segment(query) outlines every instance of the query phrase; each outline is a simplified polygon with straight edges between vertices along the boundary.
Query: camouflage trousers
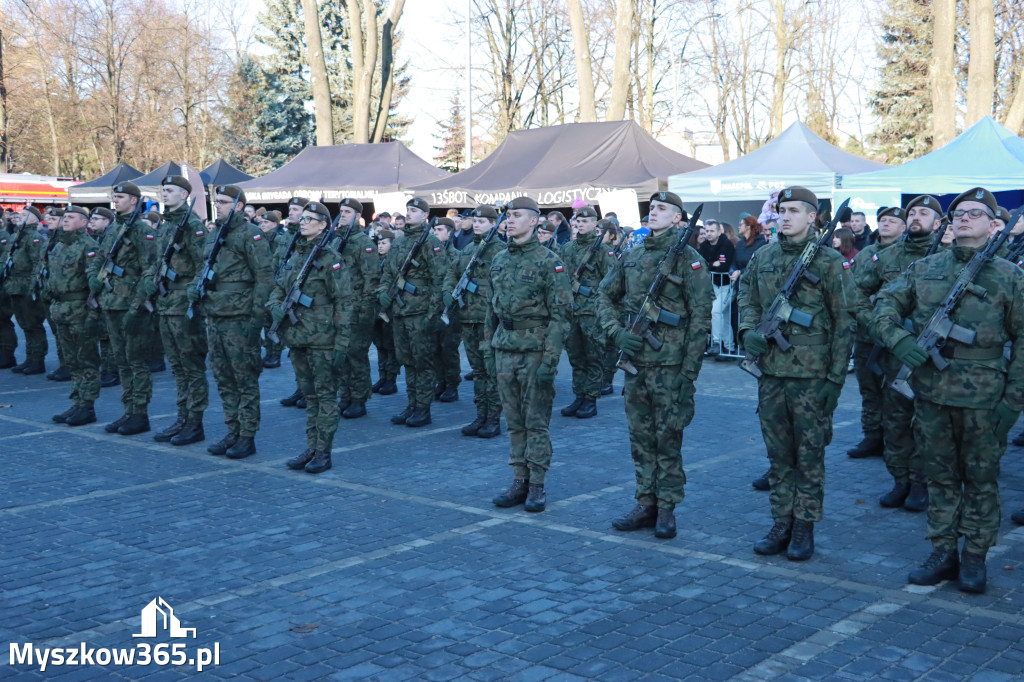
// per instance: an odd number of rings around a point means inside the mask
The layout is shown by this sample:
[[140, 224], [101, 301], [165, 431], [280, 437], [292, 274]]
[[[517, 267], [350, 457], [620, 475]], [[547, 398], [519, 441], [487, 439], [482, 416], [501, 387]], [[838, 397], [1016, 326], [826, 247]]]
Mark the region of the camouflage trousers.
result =
[[101, 364], [101, 374], [106, 373], [117, 373], [117, 367], [111, 354], [110, 341], [105, 324], [101, 324], [101, 328], [99, 336], [99, 341]]
[[290, 347], [290, 356], [299, 387], [307, 401], [306, 420], [307, 449], [330, 452], [339, 421], [339, 411], [336, 397], [337, 385], [335, 370], [333, 366], [333, 349], [326, 349], [303, 347]]
[[496, 378], [488, 374], [481, 349], [481, 343], [490, 343], [486, 338], [486, 327], [484, 323], [463, 323], [462, 332], [465, 351], [474, 376], [474, 403], [478, 413], [495, 419], [499, 418], [502, 412], [502, 406], [497, 387]]
[[435, 336], [433, 326], [433, 318], [426, 314], [391, 317], [397, 361], [406, 369], [406, 384], [409, 406], [419, 410], [429, 410], [432, 401], [436, 379], [435, 364]]
[[897, 483], [924, 483], [921, 460], [915, 439], [916, 427], [914, 417], [915, 411], [914, 402], [889, 387], [893, 378], [887, 377], [884, 383], [882, 397], [884, 456], [886, 468]]
[[209, 387], [206, 371], [206, 358], [208, 350], [208, 343], [202, 315], [198, 311], [191, 321], [187, 316], [162, 314], [159, 318], [161, 334], [166, 340], [165, 348], [176, 384], [176, 405], [178, 414], [187, 418], [197, 420], [201, 419], [208, 406]]
[[606, 336], [600, 328], [595, 315], [587, 315], [575, 317], [565, 343], [565, 349], [572, 367], [572, 388], [574, 395], [594, 400], [599, 397], [604, 377], [604, 359], [606, 348]]
[[883, 377], [868, 367], [868, 358], [871, 352], [873, 345], [871, 341], [862, 341], [858, 340], [855, 345], [854, 352], [854, 362], [855, 372], [862, 401], [861, 424], [864, 435], [882, 437], [883, 433], [882, 416], [882, 409], [884, 384]]
[[679, 365], [666, 366], [638, 366], [637, 376], [626, 374], [624, 386], [625, 408], [630, 438], [631, 453], [634, 465], [636, 482], [635, 496], [639, 504], [670, 509], [683, 500], [686, 480], [681, 452], [684, 425], [694, 417], [694, 401], [691, 395], [686, 401], [681, 399], [682, 386], [689, 381], [682, 372]]
[[619, 350], [611, 340], [606, 342], [602, 360], [603, 374], [603, 384], [611, 384], [618, 369], [617, 364], [619, 354]]
[[369, 349], [373, 340], [374, 322], [375, 316], [372, 308], [365, 306], [354, 308], [351, 320], [349, 344], [344, 365], [338, 369], [338, 382], [341, 399], [365, 403], [370, 399], [372, 385], [369, 358]]
[[35, 301], [28, 295], [12, 295], [10, 297], [15, 317], [25, 336], [26, 354], [26, 362], [43, 362], [48, 352], [48, 344], [45, 330], [43, 324], [45, 320], [46, 306], [40, 301]]
[[437, 358], [436, 370], [438, 383], [449, 389], [456, 389], [462, 381], [459, 349], [462, 333], [462, 326], [457, 313], [451, 317], [450, 324], [439, 330], [435, 334]]
[[262, 370], [259, 333], [249, 315], [227, 317], [207, 316], [207, 328], [211, 367], [223, 408], [225, 423], [229, 432], [246, 437], [254, 436], [260, 425], [260, 400], [259, 377]]
[[163, 336], [160, 321], [162, 315], [155, 313], [150, 316], [149, 322], [146, 326], [145, 331], [149, 338], [148, 343], [148, 351], [147, 360], [154, 361], [159, 361], [165, 358], [165, 349], [163, 341]]
[[817, 396], [824, 380], [784, 378], [765, 375], [758, 381], [759, 415], [762, 433], [770, 464], [769, 480], [771, 484], [770, 501], [773, 519], [777, 522], [801, 521], [816, 522], [822, 520], [825, 477], [824, 448], [831, 440], [831, 414], [826, 413]]
[[48, 311], [45, 317], [46, 322], [53, 333], [58, 359], [58, 366], [62, 367], [66, 366], [66, 361], [62, 339], [57, 333], [56, 328], [56, 324], [50, 312]]
[[1006, 441], [1000, 442], [995, 433], [998, 419], [994, 410], [962, 408], [939, 405], [918, 397], [916, 402], [923, 466], [929, 494], [928, 517], [928, 536], [936, 549], [954, 550], [961, 536], [965, 538], [965, 549], [975, 554], [983, 554], [997, 542], [1001, 513], [998, 479], [1001, 458], [1006, 448]]
[[401, 369], [395, 352], [393, 332], [391, 324], [377, 318], [374, 323], [372, 340], [377, 352], [378, 375], [380, 379], [393, 380], [397, 377]]
[[10, 296], [0, 291], [0, 359], [6, 358], [14, 355], [18, 343], [14, 325], [12, 318], [14, 314], [13, 307]]
[[119, 375], [122, 388], [121, 400], [127, 414], [146, 414], [152, 395], [152, 377], [147, 362], [149, 351], [147, 347], [149, 339], [147, 334], [130, 334], [125, 331], [124, 326], [125, 310], [114, 311], [104, 310], [103, 314], [107, 334], [109, 338], [111, 363]]
[[54, 329], [58, 342], [65, 350], [65, 365], [71, 373], [71, 388], [70, 399], [75, 406], [92, 408], [100, 392], [98, 337], [101, 321], [99, 312], [83, 305], [77, 309], [64, 311], [56, 318]]
[[552, 450], [549, 428], [555, 391], [554, 384], [537, 380], [537, 372], [544, 359], [543, 352], [515, 352], [495, 350], [495, 356], [497, 387], [505, 414], [510, 444], [509, 464], [513, 467], [514, 477], [526, 479], [535, 484], [543, 484], [551, 462]]

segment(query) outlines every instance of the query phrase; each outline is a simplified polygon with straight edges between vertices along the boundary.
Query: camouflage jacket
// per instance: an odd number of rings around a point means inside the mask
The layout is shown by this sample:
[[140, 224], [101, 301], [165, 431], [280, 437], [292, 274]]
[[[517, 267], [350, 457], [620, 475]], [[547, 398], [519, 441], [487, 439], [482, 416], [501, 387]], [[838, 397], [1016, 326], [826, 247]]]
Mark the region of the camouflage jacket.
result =
[[[877, 285], [873, 291], [866, 291], [865, 287], [871, 288], [866, 282], [876, 279], [881, 279], [878, 275], [878, 263], [881, 253], [897, 242], [886, 245], [882, 245], [879, 241], [870, 244], [858, 253], [855, 259], [855, 267], [850, 268], [854, 282], [866, 297], [873, 297], [882, 284]], [[866, 346], [871, 346], [874, 342], [868, 330], [868, 326], [870, 314], [870, 301], [857, 312], [857, 323], [855, 333], [855, 341]], [[861, 285], [862, 280], [865, 284]]]
[[[906, 239], [901, 239], [877, 252], [873, 250], [871, 256], [860, 264], [854, 275], [854, 279], [862, 293], [868, 300], [868, 304], [861, 306], [857, 314], [858, 326], [857, 341], [864, 343], [873, 343], [877, 341], [871, 336], [874, 298], [881, 288], [901, 275], [915, 261], [924, 257], [932, 242], [932, 235], [920, 235], [913, 238], [908, 234]], [[891, 364], [886, 361], [883, 365]]]
[[4, 294], [13, 295], [26, 295], [30, 294], [35, 284], [36, 276], [42, 264], [47, 245], [47, 238], [38, 232], [37, 225], [23, 227], [8, 237], [1, 235], [6, 241], [3, 259], [0, 263], [0, 273], [6, 263], [8, 254], [14, 249], [12, 267], [3, 285]]
[[[505, 250], [506, 245], [495, 237], [481, 252], [479, 260], [469, 274], [470, 280], [477, 288], [476, 292], [465, 291], [463, 295], [465, 307], [458, 309], [459, 320], [466, 323], [484, 323], [490, 314], [491, 299], [493, 295], [490, 270], [493, 260], [498, 253]], [[451, 293], [455, 289], [484, 235], [474, 235], [473, 242], [466, 245], [448, 269], [443, 285], [442, 291]]]
[[578, 282], [571, 280], [583, 259], [588, 256], [588, 251], [595, 240], [600, 239], [599, 231], [595, 230], [585, 235], [578, 235], [576, 239], [566, 243], [560, 248], [560, 254], [566, 268], [566, 272], [570, 279], [571, 289], [576, 290], [578, 285], [590, 288], [591, 292], [589, 296], [577, 291], [573, 294], [575, 306], [574, 316], [593, 316], [597, 314], [598, 286], [616, 262], [611, 247], [602, 244], [589, 258], [590, 261], [584, 269]]
[[[711, 312], [714, 296], [710, 274], [704, 261], [694, 248], [685, 246], [670, 273], [677, 282], [667, 281], [656, 303], [661, 309], [680, 315], [681, 321], [677, 327], [656, 323], [651, 331], [663, 344], [660, 350], [655, 350], [645, 343], [641, 351], [633, 356], [634, 365], [639, 366], [681, 365], [683, 373], [693, 381], [700, 370], [710, 325]], [[681, 235], [675, 227], [660, 235], [650, 235], [640, 244], [623, 252], [620, 259], [614, 262], [599, 287], [597, 313], [601, 327], [609, 337], [622, 326], [623, 319], [631, 321], [644, 302], [648, 290], [665, 256]]]
[[285, 228], [279, 226], [269, 232], [264, 232], [264, 237], [267, 241], [269, 249], [271, 253], [271, 268], [276, 277], [277, 273], [281, 270], [285, 255], [293, 237], [293, 234], [288, 232]]
[[105, 266], [107, 256], [118, 234], [124, 229], [124, 235], [120, 249], [114, 259], [114, 264], [124, 269], [124, 274], [119, 277], [109, 273], [105, 285], [96, 298], [103, 310], [114, 311], [136, 310], [144, 303], [145, 295], [139, 284], [145, 271], [153, 267], [158, 257], [156, 237], [140, 216], [130, 225], [125, 225], [131, 214], [119, 214], [104, 232], [100, 242], [100, 253], [88, 263], [90, 276], [97, 275]]
[[[351, 290], [347, 295], [351, 300], [352, 305], [364, 311], [373, 310], [376, 305], [377, 290], [380, 285], [380, 269], [376, 246], [371, 238], [357, 226], [353, 231], [341, 255], [349, 272]], [[338, 241], [332, 242], [337, 248], [344, 233], [343, 231]]]
[[[443, 245], [434, 235], [430, 233], [406, 274], [406, 281], [416, 287], [415, 294], [400, 290], [399, 295], [404, 303], [404, 307], [393, 303], [387, 312], [391, 315], [399, 317], [419, 314], [438, 315], [442, 308], [441, 299], [441, 291], [447, 260]], [[385, 263], [378, 287], [377, 293], [386, 293], [398, 278], [400, 270], [410, 252], [420, 237], [422, 230], [430, 230], [425, 224], [406, 225], [404, 237], [394, 240]]]
[[[216, 277], [214, 287], [208, 287], [202, 306], [207, 315], [223, 317], [261, 315], [273, 282], [270, 251], [263, 233], [257, 228], [246, 221], [243, 214], [235, 213], [230, 224], [224, 243], [213, 266]], [[220, 223], [215, 228], [208, 227], [203, 256], [204, 265], [215, 242]], [[190, 286], [196, 287], [202, 267]]]
[[[782, 324], [781, 332], [795, 346], [787, 352], [781, 351], [776, 343], [769, 341], [768, 350], [759, 359], [758, 365], [764, 374], [776, 377], [826, 379], [840, 385], [845, 382], [855, 326], [855, 316], [864, 300], [856, 286], [842, 256], [832, 249], [822, 248], [817, 252], [808, 269], [821, 280], [815, 286], [804, 280], [799, 284], [790, 300], [793, 307], [814, 316], [809, 328], [790, 323]], [[741, 276], [739, 291], [740, 317], [740, 336], [747, 330], [754, 330], [779, 293], [812, 235], [797, 243], [780, 234], [778, 239], [757, 251]]]
[[[174, 273], [175, 278], [172, 282], [166, 276], [163, 283], [167, 290], [165, 295], [157, 294], [156, 301], [157, 311], [161, 314], [185, 315], [189, 303], [186, 294], [186, 289], [202, 269], [206, 227], [198, 216], [192, 213], [183, 227], [177, 248], [171, 252], [169, 269]], [[163, 254], [187, 208], [187, 204], [183, 204], [175, 210], [165, 210], [163, 214], [163, 227], [158, 238], [157, 257], [152, 266], [148, 267], [143, 277], [152, 280], [159, 270]]]
[[[301, 291], [313, 300], [309, 308], [296, 303], [293, 310], [299, 322], [294, 325], [286, 317], [280, 325], [282, 342], [289, 347], [306, 347], [344, 351], [348, 349], [352, 311], [351, 292], [352, 287], [348, 270], [340, 254], [329, 246], [320, 252], [317, 259], [318, 266], [312, 267]], [[310, 254], [317, 240], [307, 240], [301, 237], [293, 253], [282, 269], [282, 275], [275, 284], [267, 304], [268, 308], [282, 303]]]
[[[1024, 354], [1018, 354], [1014, 347], [1009, 364], [1003, 357], [1005, 342], [1024, 337], [1024, 272], [1004, 259], [996, 258], [983, 267], [974, 283], [988, 291], [983, 297], [967, 293], [951, 316], [954, 322], [978, 334], [975, 343], [969, 346], [950, 340], [941, 352], [950, 361], [950, 367], [940, 373], [930, 361], [913, 371], [911, 382], [917, 396], [942, 405], [983, 409], [992, 409], [1002, 397], [1015, 410], [1024, 409]], [[921, 333], [940, 302], [950, 291], [958, 274], [977, 250], [955, 246], [916, 262], [909, 269], [879, 292], [874, 308], [873, 333], [890, 350], [904, 338]], [[915, 332], [908, 332], [903, 325], [904, 318], [910, 318]]]
[[56, 321], [62, 322], [69, 318], [70, 309], [82, 309], [89, 292], [88, 275], [89, 265], [101, 257], [99, 243], [83, 229], [70, 232], [62, 232], [60, 240], [48, 256], [47, 265], [48, 276], [44, 280], [45, 293], [51, 301], [51, 313]]
[[546, 361], [557, 362], [569, 329], [569, 307], [572, 297], [564, 267], [557, 255], [541, 245], [534, 235], [521, 245], [510, 240], [505, 249], [497, 251], [491, 262], [490, 276], [493, 293], [491, 300], [494, 314], [486, 316], [487, 334], [493, 349], [512, 352], [542, 352]]

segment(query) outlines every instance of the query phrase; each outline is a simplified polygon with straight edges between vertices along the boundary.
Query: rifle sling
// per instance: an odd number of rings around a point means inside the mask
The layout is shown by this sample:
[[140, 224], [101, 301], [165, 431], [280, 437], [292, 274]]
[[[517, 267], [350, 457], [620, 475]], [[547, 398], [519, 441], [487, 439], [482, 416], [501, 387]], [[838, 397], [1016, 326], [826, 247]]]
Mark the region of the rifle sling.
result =
[[991, 360], [1003, 358], [1003, 346], [981, 347], [966, 346], [958, 344], [947, 344], [940, 349], [940, 354], [947, 359], [978, 360]]

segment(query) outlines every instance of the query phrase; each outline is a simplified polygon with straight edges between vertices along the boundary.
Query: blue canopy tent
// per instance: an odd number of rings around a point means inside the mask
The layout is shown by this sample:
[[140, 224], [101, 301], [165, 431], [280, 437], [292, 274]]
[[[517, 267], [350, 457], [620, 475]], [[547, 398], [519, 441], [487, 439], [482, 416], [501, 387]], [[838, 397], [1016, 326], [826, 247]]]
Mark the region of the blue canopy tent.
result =
[[234, 184], [254, 179], [252, 176], [236, 168], [222, 158], [211, 164], [201, 171], [200, 174], [205, 185], [213, 185]]

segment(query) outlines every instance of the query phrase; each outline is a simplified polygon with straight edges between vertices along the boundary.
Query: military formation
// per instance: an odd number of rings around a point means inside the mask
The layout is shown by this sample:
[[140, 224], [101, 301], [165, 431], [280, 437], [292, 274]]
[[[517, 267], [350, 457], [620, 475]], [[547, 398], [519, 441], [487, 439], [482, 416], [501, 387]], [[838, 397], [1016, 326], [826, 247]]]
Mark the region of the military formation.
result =
[[[101, 387], [120, 386], [123, 415], [104, 426], [107, 433], [130, 436], [148, 432], [154, 362], [167, 357], [175, 380], [177, 416], [152, 437], [178, 447], [206, 441], [209, 365], [224, 410], [224, 429], [208, 453], [238, 460], [254, 455], [261, 422], [259, 375], [290, 357], [297, 390], [280, 402], [306, 412], [306, 445], [285, 466], [313, 474], [328, 471], [338, 423], [367, 416], [372, 394], [393, 395], [404, 367], [406, 407], [389, 421], [416, 429], [431, 423], [431, 403], [459, 401], [461, 343], [470, 364], [475, 418], [460, 430], [465, 437], [495, 438], [505, 415], [511, 480], [492, 504], [541, 513], [547, 505], [546, 479], [553, 455], [550, 427], [559, 359], [568, 354], [574, 400], [559, 411], [563, 417], [591, 419], [618, 368], [624, 371], [623, 395], [635, 476], [635, 507], [610, 522], [620, 532], [653, 528], [656, 538], [676, 537], [675, 507], [684, 500], [683, 433], [695, 416], [696, 383], [709, 342], [715, 292], [709, 267], [693, 245], [702, 207], [689, 214], [671, 191], [651, 195], [644, 239], [631, 239], [615, 221], [584, 205], [566, 225], [526, 197], [438, 219], [422, 197], [409, 199], [403, 216], [382, 215], [366, 229], [360, 202], [345, 198], [334, 215], [322, 202], [292, 197], [285, 213], [252, 208], [239, 186], [213, 187], [214, 219], [204, 222], [194, 208], [204, 195], [186, 177], [170, 175], [162, 181], [161, 213], [145, 210], [141, 189], [128, 181], [111, 188], [111, 208], [26, 209], [7, 217], [0, 238], [0, 367], [28, 375], [45, 373], [47, 321], [56, 339], [60, 367], [49, 376], [70, 382], [70, 407], [52, 420], [75, 428], [98, 421], [95, 406]], [[1014, 350], [1024, 330], [1024, 222], [998, 206], [992, 193], [977, 187], [956, 197], [946, 210], [928, 194], [879, 211], [877, 240], [848, 260], [831, 246], [833, 230], [851, 216], [844, 203], [830, 221], [812, 191], [790, 186], [778, 194], [779, 236], [754, 253], [738, 280], [739, 337], [745, 351], [742, 368], [757, 377], [759, 418], [770, 465], [767, 480], [772, 526], [752, 551], [803, 562], [814, 555], [814, 527], [824, 516], [825, 449], [832, 440], [832, 419], [852, 360], [862, 399], [863, 442], [848, 452], [852, 458], [883, 456], [894, 485], [878, 499], [883, 507], [925, 512], [933, 552], [908, 578], [921, 586], [954, 579], [965, 593], [986, 590], [986, 553], [996, 543], [1001, 514], [997, 474], [1009, 431], [1024, 407], [1024, 361]], [[17, 364], [13, 317], [25, 337], [25, 360]], [[378, 381], [371, 379], [370, 346], [376, 347]]]

